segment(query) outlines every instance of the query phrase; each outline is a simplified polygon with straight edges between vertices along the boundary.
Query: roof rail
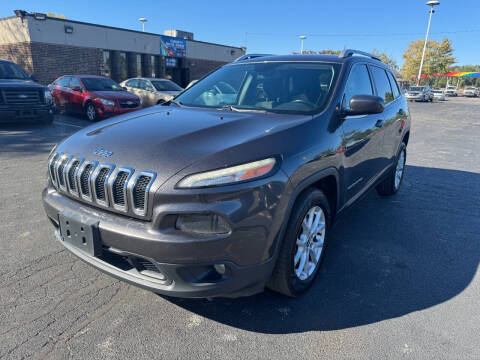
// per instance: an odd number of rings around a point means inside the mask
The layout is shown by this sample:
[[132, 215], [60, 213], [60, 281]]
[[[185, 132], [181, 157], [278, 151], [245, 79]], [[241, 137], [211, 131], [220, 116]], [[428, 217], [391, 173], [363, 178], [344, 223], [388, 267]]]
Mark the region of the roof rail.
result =
[[233, 61], [235, 62], [252, 59], [255, 58], [270, 56], [272, 56], [272, 54], [246, 54], [242, 56], [241, 56]]
[[358, 50], [350, 49], [346, 49], [342, 51], [339, 56], [340, 58], [344, 58], [355, 55], [356, 54], [363, 56], [364, 56], [380, 61], [382, 60], [377, 56], [370, 53], [365, 52]]

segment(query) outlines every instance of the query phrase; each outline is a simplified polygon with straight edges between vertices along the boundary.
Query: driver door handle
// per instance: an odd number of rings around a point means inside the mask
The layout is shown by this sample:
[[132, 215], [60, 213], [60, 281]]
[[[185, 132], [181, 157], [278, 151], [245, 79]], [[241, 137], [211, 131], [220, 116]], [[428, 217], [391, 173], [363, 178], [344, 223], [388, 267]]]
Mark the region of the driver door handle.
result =
[[379, 128], [383, 126], [383, 124], [384, 120], [382, 119], [378, 119], [375, 125], [375, 126]]

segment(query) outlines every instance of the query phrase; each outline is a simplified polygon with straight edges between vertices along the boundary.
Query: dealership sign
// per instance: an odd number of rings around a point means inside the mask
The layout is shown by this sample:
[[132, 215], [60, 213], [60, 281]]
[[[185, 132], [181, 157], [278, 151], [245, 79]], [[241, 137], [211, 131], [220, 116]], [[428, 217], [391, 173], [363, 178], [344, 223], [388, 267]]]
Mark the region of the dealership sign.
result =
[[186, 40], [181, 38], [166, 36], [161, 35], [161, 56], [178, 57], [186, 57]]

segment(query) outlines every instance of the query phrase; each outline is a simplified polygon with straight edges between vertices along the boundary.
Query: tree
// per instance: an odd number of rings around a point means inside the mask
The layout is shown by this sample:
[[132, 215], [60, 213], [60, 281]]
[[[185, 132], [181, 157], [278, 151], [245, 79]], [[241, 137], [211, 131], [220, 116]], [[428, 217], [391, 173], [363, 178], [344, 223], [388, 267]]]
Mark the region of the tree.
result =
[[372, 54], [378, 56], [382, 62], [388, 65], [393, 71], [396, 77], [398, 77], [400, 73], [399, 70], [400, 70], [397, 62], [395, 58], [388, 56], [385, 52], [381, 52], [376, 49], [372, 49]]
[[[428, 41], [425, 54], [424, 63], [422, 69], [422, 73], [427, 75], [442, 74], [448, 72], [451, 65], [456, 61], [453, 55], [453, 50], [451, 41], [445, 37], [441, 42], [433, 40]], [[417, 40], [408, 44], [408, 47], [403, 55], [404, 63], [401, 70], [402, 76], [405, 80], [418, 75], [422, 54], [423, 48], [425, 41], [423, 40]]]

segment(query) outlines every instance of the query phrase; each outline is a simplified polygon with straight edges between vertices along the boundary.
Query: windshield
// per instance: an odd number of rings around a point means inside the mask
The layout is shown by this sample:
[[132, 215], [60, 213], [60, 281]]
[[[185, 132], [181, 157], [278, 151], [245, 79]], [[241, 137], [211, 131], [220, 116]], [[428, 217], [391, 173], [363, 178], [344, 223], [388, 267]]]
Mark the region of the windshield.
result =
[[25, 80], [29, 79], [28, 75], [18, 66], [12, 63], [4, 62], [0, 62], [0, 79], [20, 79]]
[[155, 80], [151, 82], [157, 91], [182, 91], [183, 89], [175, 83], [171, 81], [167, 80]]
[[432, 92], [438, 94], [440, 94], [444, 91], [438, 90], [432, 90]]
[[411, 87], [410, 86], [409, 91], [423, 91], [424, 87], [414, 86], [415, 87]]
[[88, 91], [123, 91], [122, 87], [112, 80], [107, 78], [81, 78], [82, 81], [85, 87]]
[[465, 90], [475, 90], [475, 87], [466, 87]]
[[186, 106], [216, 108], [223, 108], [231, 110], [255, 110], [288, 113], [310, 113], [317, 112], [323, 109], [330, 95], [338, 73], [339, 65], [335, 64], [316, 62], [271, 62], [263, 63], [230, 64], [223, 67], [203, 79], [176, 98], [176, 102]]
[[457, 88], [453, 86], [448, 86], [447, 89], [451, 89], [455, 90]]

